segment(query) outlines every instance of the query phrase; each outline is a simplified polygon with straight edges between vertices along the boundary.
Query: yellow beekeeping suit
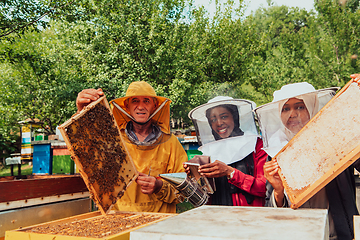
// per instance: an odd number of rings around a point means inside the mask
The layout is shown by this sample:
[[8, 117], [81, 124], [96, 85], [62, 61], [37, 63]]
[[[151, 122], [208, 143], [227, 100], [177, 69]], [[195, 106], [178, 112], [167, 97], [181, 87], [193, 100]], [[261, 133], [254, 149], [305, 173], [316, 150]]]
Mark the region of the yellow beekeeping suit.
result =
[[[187, 156], [185, 151], [176, 137], [170, 133], [170, 100], [164, 97], [157, 96], [153, 88], [145, 82], [133, 82], [128, 89], [125, 97], [119, 98], [111, 101], [114, 117], [119, 127], [128, 152], [132, 159], [137, 170], [145, 174], [149, 174], [157, 178], [159, 174], [183, 172], [184, 171], [182, 163], [187, 161]], [[152, 212], [175, 213], [177, 200], [174, 187], [167, 182], [162, 180], [163, 184], [162, 188], [157, 192], [149, 195], [141, 193], [141, 188], [135, 181], [130, 185], [122, 196], [114, 206], [116, 210], [126, 211], [147, 212]], [[157, 138], [154, 143], [141, 145], [136, 144], [129, 139], [125, 131], [127, 123], [133, 120], [130, 114], [125, 107], [125, 103], [129, 98], [135, 96], [150, 96], [156, 99], [157, 104], [157, 108], [149, 121], [161, 128], [161, 136]]]

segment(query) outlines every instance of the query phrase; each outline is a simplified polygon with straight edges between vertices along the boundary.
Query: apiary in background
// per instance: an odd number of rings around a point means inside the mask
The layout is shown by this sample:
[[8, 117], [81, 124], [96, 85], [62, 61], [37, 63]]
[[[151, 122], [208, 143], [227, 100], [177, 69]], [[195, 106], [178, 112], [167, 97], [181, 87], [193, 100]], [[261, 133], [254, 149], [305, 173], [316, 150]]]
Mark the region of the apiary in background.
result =
[[348, 84], [341, 89], [289, 142], [275, 157], [281, 169], [281, 176], [286, 191], [292, 203], [292, 208], [298, 208], [354, 162], [360, 157], [360, 90], [358, 85], [351, 80]]
[[81, 112], [76, 114], [60, 126], [59, 129], [67, 145], [72, 157], [76, 164], [82, 177], [88, 188], [92, 197], [102, 214], [106, 214], [117, 200], [122, 197], [126, 189], [138, 175], [137, 171], [130, 156], [127, 151], [109, 106], [108, 102], [104, 96], [84, 108]]
[[130, 232], [145, 226], [158, 222], [175, 215], [176, 214], [127, 212], [111, 211], [106, 215], [102, 215], [100, 211], [96, 211], [59, 220], [32, 226], [17, 230], [7, 231], [5, 236], [5, 240], [30, 240], [34, 239], [49, 240], [72, 240], [83, 239], [96, 240], [100, 239], [107, 240], [128, 240], [129, 238]]

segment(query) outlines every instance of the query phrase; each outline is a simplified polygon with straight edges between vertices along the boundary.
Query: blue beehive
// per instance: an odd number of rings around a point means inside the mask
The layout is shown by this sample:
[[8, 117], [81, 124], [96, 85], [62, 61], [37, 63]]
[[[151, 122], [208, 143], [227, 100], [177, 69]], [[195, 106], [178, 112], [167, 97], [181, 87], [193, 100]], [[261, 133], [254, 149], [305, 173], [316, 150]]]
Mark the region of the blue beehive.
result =
[[52, 174], [52, 156], [51, 145], [50, 143], [48, 144], [34, 144], [33, 147], [33, 174]]

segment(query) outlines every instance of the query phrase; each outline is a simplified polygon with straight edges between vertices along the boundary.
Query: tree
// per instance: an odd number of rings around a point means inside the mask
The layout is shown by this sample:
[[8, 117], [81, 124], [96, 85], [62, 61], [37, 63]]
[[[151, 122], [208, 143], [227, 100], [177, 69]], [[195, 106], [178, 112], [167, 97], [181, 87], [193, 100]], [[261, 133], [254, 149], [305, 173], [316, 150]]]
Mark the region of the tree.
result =
[[37, 118], [44, 122], [49, 133], [54, 133], [55, 127], [71, 116], [75, 111], [75, 100], [78, 92], [85, 88], [95, 88], [102, 87], [109, 100], [118, 97], [123, 96], [128, 85], [134, 80], [145, 80], [153, 84], [160, 95], [168, 96], [172, 92], [171, 88], [178, 88], [178, 84], [173, 84], [173, 80], [176, 70], [172, 66], [176, 57], [177, 44], [184, 44], [179, 41], [172, 41], [186, 32], [186, 25], [178, 23], [182, 18], [183, 10], [183, 1], [113, 1], [98, 1], [87, 11], [93, 14], [90, 17], [93, 21], [83, 21], [79, 20], [75, 23], [50, 21], [50, 27], [40, 32], [28, 31], [23, 34], [22, 38], [6, 39], [1, 42], [0, 50], [3, 66], [12, 72], [1, 80], [5, 87], [0, 90], [6, 97], [1, 102], [5, 105], [17, 110], [21, 118]]
[[346, 82], [350, 80], [349, 75], [360, 71], [360, 66], [358, 58], [360, 46], [360, 26], [359, 1], [344, 1], [345, 4], [341, 5], [338, 1], [328, 0], [320, 0], [316, 2], [315, 7], [319, 14], [315, 20], [311, 29], [313, 32], [309, 47], [310, 53], [313, 60], [312, 64], [313, 70], [321, 69], [319, 77], [322, 79], [322, 85], [326, 85], [326, 82], [330, 82], [334, 85], [343, 86]]
[[75, 102], [77, 94], [82, 88], [82, 84], [86, 78], [80, 71], [82, 64], [80, 59], [76, 57], [77, 52], [67, 47], [65, 41], [58, 37], [56, 33], [50, 29], [42, 32], [28, 32], [24, 34], [22, 38], [15, 39], [11, 44], [4, 40], [0, 45], [0, 52], [3, 57], [3, 61], [2, 66], [7, 74], [4, 74], [1, 80], [1, 85], [0, 92], [2, 96], [0, 105], [5, 106], [12, 111], [19, 117], [18, 121], [26, 119], [40, 119], [44, 124], [43, 128], [47, 130], [49, 134], [55, 133], [55, 127], [63, 122], [68, 118], [76, 111]]
[[289, 8], [285, 6], [273, 6], [266, 9], [258, 9], [254, 15], [249, 17], [248, 21], [253, 22], [254, 30], [261, 39], [260, 51], [257, 52], [249, 72], [251, 75], [250, 83], [259, 92], [264, 95], [267, 101], [271, 101], [274, 90], [278, 89], [285, 84], [302, 81], [314, 82], [308, 78], [306, 70], [309, 62], [309, 58], [307, 54], [307, 43], [309, 40], [309, 34], [308, 29], [310, 23], [314, 17], [314, 14], [305, 10], [296, 8]]
[[50, 1], [42, 0], [2, 0], [0, 3], [0, 39], [7, 38], [12, 38], [17, 35], [10, 35], [11, 33], [22, 34], [28, 30], [36, 30], [40, 31], [48, 26], [49, 21], [52, 19], [60, 19], [68, 21], [76, 21], [80, 19], [87, 19], [88, 14], [85, 10], [87, 7], [89, 10], [90, 3], [87, 1], [61, 0], [54, 0]]
[[357, 56], [359, 49], [359, 14], [354, 10], [357, 4], [351, 4], [344, 6], [339, 5], [336, 1], [326, 0], [316, 2], [316, 7], [319, 15], [295, 8], [288, 8], [284, 6], [276, 7], [270, 7], [266, 9], [260, 9], [248, 19], [255, 22], [256, 30], [259, 34], [264, 36], [262, 43], [262, 51], [259, 51], [251, 68], [249, 71], [253, 73], [251, 80], [251, 84], [271, 102], [273, 91], [288, 83], [307, 81], [313, 85], [316, 89], [334, 86], [342, 86], [350, 79], [349, 74], [359, 72], [359, 64], [357, 61]]
[[47, 127], [49, 133], [53, 133], [56, 126], [68, 119], [76, 111], [75, 100], [78, 92], [85, 88], [103, 88], [108, 100], [123, 96], [130, 82], [142, 80], [149, 82], [155, 89], [158, 94], [172, 99], [172, 117], [184, 123], [189, 123], [188, 112], [193, 108], [206, 102], [215, 95], [224, 95], [252, 100], [259, 105], [271, 101], [273, 91], [288, 83], [306, 81], [318, 88], [343, 85], [351, 73], [359, 72], [359, 64], [357, 58], [359, 47], [359, 23], [358, 4], [354, 1], [348, 1], [343, 7], [330, 0], [319, 0], [316, 4], [319, 14], [296, 8], [272, 6], [258, 10], [254, 15], [244, 18], [242, 14], [245, 3], [241, 0], [239, 8], [234, 8], [234, 2], [230, 0], [223, 5], [216, 2], [217, 12], [211, 20], [203, 8], [195, 8], [189, 0], [109, 0], [97, 0], [92, 2], [82, 1], [72, 4], [53, 15], [47, 23], [47, 28], [27, 29], [19, 38], [15, 33], [0, 41], [0, 65], [4, 76], [0, 79], [1, 85], [0, 92], [4, 98], [0, 100], [0, 106], [21, 120], [29, 118], [39, 118]]

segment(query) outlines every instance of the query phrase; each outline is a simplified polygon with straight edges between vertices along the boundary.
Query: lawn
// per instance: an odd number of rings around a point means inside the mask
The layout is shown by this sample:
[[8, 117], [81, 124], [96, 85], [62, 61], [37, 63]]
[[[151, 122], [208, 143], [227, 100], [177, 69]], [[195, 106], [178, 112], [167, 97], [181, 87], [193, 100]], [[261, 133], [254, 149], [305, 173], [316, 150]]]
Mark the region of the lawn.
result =
[[[11, 176], [11, 166], [9, 165], [0, 165], [0, 177], [5, 176]], [[32, 175], [32, 165], [29, 165], [28, 163], [26, 164], [21, 165], [21, 175]], [[17, 175], [18, 171], [18, 166], [16, 165], [14, 165], [13, 170], [14, 175]]]

